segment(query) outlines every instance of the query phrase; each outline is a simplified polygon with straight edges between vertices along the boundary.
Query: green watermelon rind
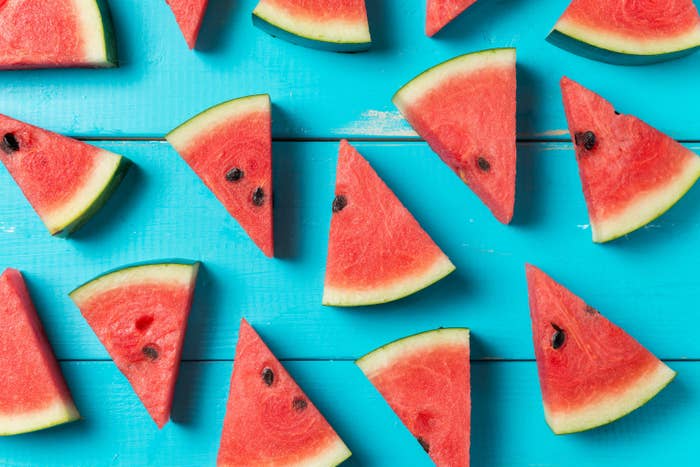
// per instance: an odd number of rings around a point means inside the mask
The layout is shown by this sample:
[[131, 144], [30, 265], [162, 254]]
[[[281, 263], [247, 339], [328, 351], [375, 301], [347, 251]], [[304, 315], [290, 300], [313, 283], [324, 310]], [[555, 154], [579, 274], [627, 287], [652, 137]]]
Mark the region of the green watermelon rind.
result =
[[82, 62], [76, 66], [100, 68], [109, 68], [118, 66], [117, 50], [112, 19], [109, 7], [106, 0], [92, 0], [93, 8], [86, 8], [85, 3], [73, 0], [77, 11], [80, 12], [80, 23], [82, 27], [82, 38], [87, 46], [87, 50]]
[[[630, 390], [622, 396], [618, 397], [616, 401], [608, 403], [597, 411], [590, 409], [591, 413], [588, 417], [582, 417], [574, 421], [570, 420], [557, 423], [545, 407], [545, 419], [554, 433], [560, 435], [577, 433], [604, 426], [616, 421], [643, 406], [657, 395], [674, 380], [677, 374], [660, 360], [656, 375], [652, 378], [646, 375], [642, 376], [637, 384], [630, 385]], [[634, 390], [638, 390], [639, 394], [633, 395], [628, 394]], [[566, 413], [561, 418], [566, 418]]]
[[335, 40], [331, 38], [326, 39], [319, 36], [314, 36], [313, 31], [305, 29], [300, 23], [295, 25], [291, 24], [286, 26], [282, 24], [285, 21], [275, 17], [272, 11], [266, 12], [262, 10], [260, 3], [254, 10], [252, 14], [253, 25], [273, 36], [301, 46], [328, 51], [339, 52], [362, 52], [368, 50], [371, 46], [371, 38], [369, 29], [364, 33], [353, 39], [336, 38]]
[[5, 427], [12, 423], [14, 427], [10, 430], [4, 429], [0, 429], [0, 436], [9, 436], [29, 433], [76, 421], [82, 419], [74, 403], [70, 400], [57, 400], [48, 409], [37, 410], [21, 414], [13, 414], [10, 418], [14, 419], [11, 423], [3, 419], [3, 415], [0, 413], [0, 426]]
[[95, 0], [100, 13], [102, 28], [102, 39], [104, 43], [106, 67], [114, 66], [114, 67], [118, 66], [118, 55], [114, 29], [111, 13], [106, 0]]

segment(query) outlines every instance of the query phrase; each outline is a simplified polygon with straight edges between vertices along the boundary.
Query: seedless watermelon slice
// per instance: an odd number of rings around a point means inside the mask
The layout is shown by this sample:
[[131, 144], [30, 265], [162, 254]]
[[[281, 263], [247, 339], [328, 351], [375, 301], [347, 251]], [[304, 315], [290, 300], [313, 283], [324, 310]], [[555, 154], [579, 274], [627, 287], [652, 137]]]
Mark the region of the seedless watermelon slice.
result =
[[253, 12], [253, 23], [258, 27], [273, 35], [303, 46], [339, 52], [357, 52], [367, 50], [371, 43], [365, 0], [260, 0]]
[[201, 112], [165, 136], [168, 141], [240, 224], [265, 255], [271, 257], [274, 253], [273, 238], [271, 113], [269, 96], [265, 94], [244, 97], [225, 102]]
[[556, 45], [571, 52], [590, 58], [615, 64], [632, 65], [639, 65], [663, 61], [686, 55], [697, 50], [700, 45], [700, 17], [692, 0], [654, 0], [634, 1], [602, 0], [573, 0], [562, 16], [555, 25], [547, 40]]
[[199, 263], [170, 261], [161, 263], [133, 265], [105, 273], [71, 292], [70, 296], [81, 312], [120, 370], [129, 381], [158, 427], [162, 428], [169, 419], [188, 317], [192, 301]]
[[217, 466], [276, 466], [325, 467], [338, 465], [351, 456], [351, 452], [318, 410], [285, 369], [246, 320], [242, 319], [240, 327], [228, 402], [217, 461]]
[[190, 49], [194, 49], [205, 12], [208, 4], [208, 0], [165, 0], [171, 8], [184, 37]]
[[435, 34], [465, 10], [476, 2], [476, 0], [427, 0], [426, 31], [426, 35], [431, 37]]
[[489, 208], [499, 221], [506, 224], [512, 220], [515, 197], [516, 157], [516, 59], [515, 48], [487, 50], [460, 56], [427, 70], [401, 88], [393, 97], [393, 102], [417, 132], [455, 173], [470, 187]]
[[80, 418], [42, 327], [21, 274], [13, 269], [6, 269], [0, 276], [0, 376], [0, 436], [18, 434], [42, 429], [76, 420]]
[[4, 0], [0, 5], [0, 69], [52, 68], [63, 67], [112, 67], [117, 65], [117, 52], [113, 37], [113, 30], [107, 2], [102, 0], [75, 0], [53, 1], [19, 0]]
[[389, 404], [409, 430], [418, 440], [437, 466], [468, 466], [470, 441], [470, 367], [469, 330], [465, 328], [446, 328], [426, 332], [401, 339], [384, 346], [360, 358], [356, 363]]
[[606, 319], [600, 313], [534, 266], [526, 265], [534, 345], [538, 368], [546, 421], [557, 435], [588, 430], [614, 421], [645, 404], [666, 386], [676, 374], [629, 335]]
[[369, 164], [347, 141], [343, 140], [340, 144], [336, 181], [336, 196], [332, 205], [332, 214], [323, 300], [323, 305], [342, 306], [355, 306], [377, 304], [392, 301], [414, 293], [445, 277], [455, 269], [454, 265], [433, 241], [389, 188], [383, 182]]
[[129, 160], [110, 152], [13, 119], [0, 114], [0, 159], [14, 179], [51, 234], [67, 235], [75, 231], [100, 209], [122, 180], [130, 164]]
[[590, 218], [594, 242], [605, 242], [617, 238], [635, 230], [661, 215], [678, 201], [693, 185], [700, 176], [700, 157], [664, 134], [633, 116], [619, 114], [607, 100], [565, 77], [561, 81], [564, 104], [570, 132], [574, 142], [581, 180]]

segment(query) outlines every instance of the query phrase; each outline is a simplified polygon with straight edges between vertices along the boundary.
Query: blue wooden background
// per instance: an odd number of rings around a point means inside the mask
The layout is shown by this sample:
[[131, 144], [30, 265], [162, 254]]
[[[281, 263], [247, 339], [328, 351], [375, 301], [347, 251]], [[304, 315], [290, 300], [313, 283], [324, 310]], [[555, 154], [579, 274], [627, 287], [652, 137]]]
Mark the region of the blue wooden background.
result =
[[[472, 457], [474, 466], [545, 466], [692, 465], [699, 456], [700, 344], [693, 330], [700, 326], [697, 309], [700, 220], [700, 189], [695, 188], [670, 212], [640, 231], [611, 244], [594, 246], [557, 88], [563, 73], [607, 95], [621, 111], [634, 113], [700, 152], [700, 92], [696, 78], [700, 54], [678, 61], [641, 68], [623, 68], [581, 59], [551, 46], [543, 40], [568, 0], [481, 0], [434, 39], [423, 36], [424, 1], [367, 0], [374, 45], [369, 53], [343, 55], [304, 49], [273, 38], [254, 28], [249, 19], [256, 0], [211, 0], [197, 52], [189, 52], [164, 1], [111, 0], [122, 66], [118, 69], [0, 72], [0, 112], [86, 140], [129, 157], [137, 164], [107, 206], [82, 230], [69, 240], [50, 237], [4, 169], [0, 171], [0, 266], [22, 269], [84, 421], [39, 433], [0, 439], [0, 465], [213, 465], [216, 456], [240, 316], [247, 316], [355, 453], [348, 466], [431, 466], [430, 460], [351, 361], [388, 340], [439, 326], [467, 326], [472, 329], [473, 369]], [[531, 341], [524, 268], [525, 261], [538, 264], [631, 333], [680, 373], [677, 379], [649, 405], [613, 425], [584, 434], [555, 437], [544, 423]], [[519, 123], [518, 197], [513, 225], [500, 226], [463, 183], [418, 139], [394, 109], [389, 98], [400, 85], [426, 67], [457, 54], [497, 46], [518, 47]], [[454, 274], [419, 294], [391, 304], [363, 309], [334, 309], [320, 306], [338, 137], [350, 138], [458, 267]], [[159, 432], [66, 294], [77, 285], [103, 271], [130, 262], [171, 257], [198, 259], [204, 263], [188, 328], [172, 423]], [[255, 92], [269, 92], [273, 98], [277, 259], [266, 259], [161, 136], [174, 126], [212, 103]]]

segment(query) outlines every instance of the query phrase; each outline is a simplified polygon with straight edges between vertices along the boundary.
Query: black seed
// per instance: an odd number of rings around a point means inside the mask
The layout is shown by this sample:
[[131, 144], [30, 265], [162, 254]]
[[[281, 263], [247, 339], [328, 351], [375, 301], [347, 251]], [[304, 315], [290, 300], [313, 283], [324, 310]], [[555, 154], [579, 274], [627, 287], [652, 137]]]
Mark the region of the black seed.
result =
[[345, 196], [343, 195], [337, 195], [333, 201], [332, 206], [332, 212], [335, 213], [339, 212], [347, 206], [347, 200]]
[[0, 148], [7, 154], [11, 154], [19, 150], [19, 144], [14, 134], [12, 133], [6, 133], [3, 137], [0, 143]]
[[268, 386], [272, 386], [274, 379], [274, 375], [273, 371], [269, 368], [265, 367], [267, 368], [264, 368], [261, 374], [262, 379], [264, 383]]
[[242, 179], [244, 175], [244, 171], [237, 167], [234, 167], [229, 170], [225, 175], [226, 180], [230, 182], [236, 182]]
[[595, 134], [591, 131], [587, 131], [585, 132], [580, 132], [575, 134], [575, 144], [578, 146], [583, 146], [587, 150], [591, 150], [595, 147], [596, 143], [596, 138]]
[[621, 115], [619, 114], [621, 113], [616, 110], [614, 110], [615, 115]]
[[252, 197], [252, 203], [256, 206], [261, 206], [264, 204], [265, 198], [265, 193], [262, 187], [259, 187], [253, 192]]
[[145, 356], [151, 360], [155, 360], [158, 358], [159, 354], [156, 348], [150, 345], [147, 345], [142, 348], [142, 352]]
[[550, 323], [552, 327], [553, 327], [555, 331], [553, 335], [551, 340], [552, 348], [556, 350], [563, 346], [565, 341], [566, 337], [565, 331], [553, 323]]
[[428, 442], [424, 439], [422, 437], [418, 437], [417, 439], [422, 448], [424, 449], [426, 453], [430, 453], [429, 452], [430, 447]]
[[599, 312], [594, 308], [589, 305], [587, 305], [585, 306], [585, 310], [587, 313], [594, 314], [598, 314]]
[[484, 158], [482, 157], [478, 157], [477, 160], [477, 165], [479, 169], [485, 172], [491, 171], [490, 170], [491, 166], [489, 162]]
[[308, 404], [306, 400], [302, 397], [295, 397], [292, 402], [292, 406], [294, 410], [300, 412], [306, 409]]

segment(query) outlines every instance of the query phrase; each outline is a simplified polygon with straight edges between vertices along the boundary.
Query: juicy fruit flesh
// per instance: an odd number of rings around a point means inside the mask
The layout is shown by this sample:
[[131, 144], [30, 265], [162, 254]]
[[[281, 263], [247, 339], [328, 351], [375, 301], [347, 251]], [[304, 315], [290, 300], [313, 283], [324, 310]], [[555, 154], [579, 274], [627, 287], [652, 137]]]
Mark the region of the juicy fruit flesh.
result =
[[[664, 364], [623, 330], [606, 319], [597, 311], [534, 266], [527, 265], [527, 273], [534, 345], [543, 400], [548, 421], [556, 433], [585, 430], [609, 422], [642, 405], [668, 382], [658, 385], [650, 376], [656, 375]], [[554, 326], [562, 330], [566, 336], [561, 345], [553, 346], [553, 337], [558, 331]], [[628, 400], [636, 394], [644, 395], [640, 400]], [[584, 420], [577, 419], [578, 414], [589, 412]], [[654, 385], [648, 392], [643, 387], [648, 384]], [[599, 406], [601, 411], [590, 410]], [[616, 414], [620, 407], [626, 409]]]
[[166, 0], [173, 12], [184, 37], [190, 49], [195, 47], [197, 39], [204, 15], [208, 4], [208, 0]]
[[14, 434], [38, 429], [79, 419], [79, 415], [76, 409], [35, 310], [21, 275], [17, 270], [7, 269], [0, 277], [0, 375], [0, 435]]
[[427, 0], [426, 28], [426, 34], [431, 37], [454, 19], [461, 13], [477, 1], [475, 0]]
[[290, 16], [295, 17], [305, 17], [314, 21], [322, 23], [328, 21], [340, 21], [354, 22], [366, 20], [366, 11], [365, 0], [336, 0], [332, 1], [326, 0], [261, 0], [260, 3], [275, 9], [281, 10]]
[[247, 322], [243, 320], [240, 328], [229, 397], [217, 465], [241, 466], [246, 465], [337, 465], [350, 456], [350, 452], [317, 409]]

